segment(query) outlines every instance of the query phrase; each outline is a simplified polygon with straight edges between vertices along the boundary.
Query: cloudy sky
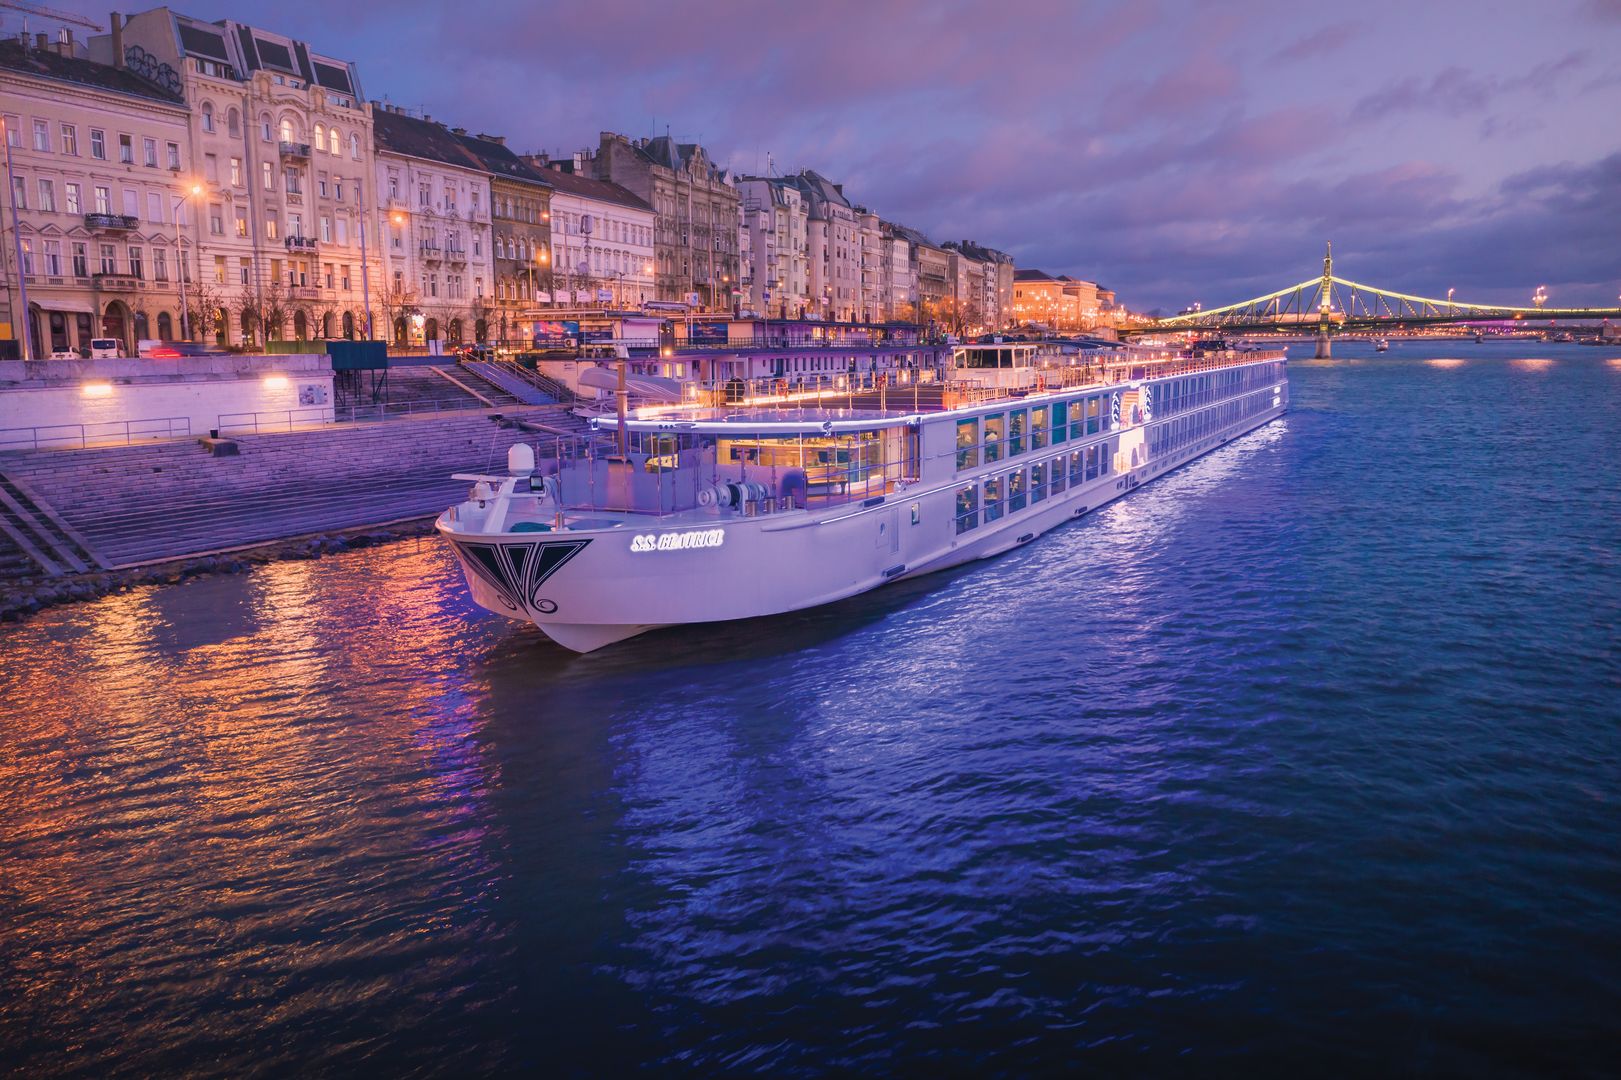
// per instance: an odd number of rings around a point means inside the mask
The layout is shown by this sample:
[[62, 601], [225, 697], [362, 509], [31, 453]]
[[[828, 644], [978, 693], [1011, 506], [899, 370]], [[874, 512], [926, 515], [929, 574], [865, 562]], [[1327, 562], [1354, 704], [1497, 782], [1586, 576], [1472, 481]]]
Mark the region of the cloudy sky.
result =
[[[1012, 252], [1019, 264], [1100, 280], [1138, 310], [1230, 302], [1313, 276], [1329, 238], [1342, 276], [1404, 291], [1523, 303], [1542, 284], [1555, 304], [1616, 304], [1621, 279], [1621, 0], [1405, 0], [1319, 5], [1267, 0], [1090, 2], [1079, 0], [724, 2], [717, 0], [513, 2], [494, 0], [199, 0], [174, 6], [194, 16], [257, 22], [359, 63], [367, 96], [421, 109], [453, 125], [506, 134], [518, 149], [570, 150], [594, 144], [600, 129], [691, 138], [744, 171], [816, 169], [842, 183], [853, 200], [939, 239], [968, 238]], [[105, 22], [106, 4], [51, 0]]]

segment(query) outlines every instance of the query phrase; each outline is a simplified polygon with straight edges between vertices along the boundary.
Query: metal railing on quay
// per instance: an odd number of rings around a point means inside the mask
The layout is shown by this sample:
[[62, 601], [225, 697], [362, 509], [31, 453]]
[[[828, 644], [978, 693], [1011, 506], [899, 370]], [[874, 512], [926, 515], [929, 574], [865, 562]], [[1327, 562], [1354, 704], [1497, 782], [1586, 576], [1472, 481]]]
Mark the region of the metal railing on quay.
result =
[[218, 417], [218, 430], [222, 436], [266, 433], [380, 422], [393, 419], [489, 411], [490, 407], [478, 401], [432, 399], [427, 401], [381, 402], [262, 412], [222, 414]]
[[51, 449], [86, 449], [103, 446], [132, 445], [138, 442], [153, 442], [188, 438], [192, 436], [189, 417], [169, 417], [80, 424], [46, 425], [22, 428], [0, 429], [0, 452]]

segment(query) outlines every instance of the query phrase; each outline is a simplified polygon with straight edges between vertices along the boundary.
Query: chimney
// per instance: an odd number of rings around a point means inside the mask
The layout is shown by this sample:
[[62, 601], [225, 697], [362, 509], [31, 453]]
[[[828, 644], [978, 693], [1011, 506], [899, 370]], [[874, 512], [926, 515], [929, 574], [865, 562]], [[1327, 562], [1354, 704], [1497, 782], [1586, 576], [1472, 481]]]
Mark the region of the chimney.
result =
[[112, 66], [121, 70], [125, 65], [125, 51], [123, 41], [123, 20], [121, 14], [115, 11], [109, 15], [112, 53]]
[[37, 50], [43, 52], [49, 50], [49, 37], [48, 33], [41, 32], [35, 34], [35, 41]]
[[63, 28], [58, 30], [58, 39], [56, 45], [56, 50], [59, 55], [71, 58], [74, 54], [74, 46], [72, 29]]

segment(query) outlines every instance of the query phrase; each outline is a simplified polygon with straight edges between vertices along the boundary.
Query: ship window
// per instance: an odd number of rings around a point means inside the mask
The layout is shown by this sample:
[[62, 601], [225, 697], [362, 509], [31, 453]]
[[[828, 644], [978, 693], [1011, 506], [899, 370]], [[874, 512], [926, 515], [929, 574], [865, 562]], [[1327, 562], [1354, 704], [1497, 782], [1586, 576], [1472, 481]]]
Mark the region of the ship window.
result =
[[1099, 474], [1099, 468], [1100, 446], [1088, 447], [1086, 461], [1086, 476], [1087, 480], [1095, 479]]
[[978, 450], [979, 436], [977, 419], [958, 420], [956, 441], [957, 451], [957, 470], [972, 468], [978, 464]]
[[1060, 402], [1052, 405], [1051, 437], [1054, 444], [1065, 442], [1068, 432], [1068, 402]]
[[1032, 504], [1042, 501], [1047, 495], [1047, 466], [1043, 463], [1035, 463], [1030, 468], [1030, 478], [1031, 500]]
[[984, 462], [990, 463], [1001, 459], [1004, 455], [1001, 443], [1005, 432], [1005, 416], [999, 413], [983, 417], [984, 438]]
[[1086, 433], [1091, 434], [1099, 433], [1100, 428], [1100, 416], [1101, 398], [1097, 396], [1087, 398], [1087, 420]]
[[1001, 479], [997, 477], [990, 477], [984, 481], [984, 520], [988, 522], [998, 520], [1002, 515], [1003, 510], [1002, 503], [1003, 488]]
[[1024, 509], [1026, 503], [1026, 476], [1024, 470], [1020, 469], [1008, 474], [1008, 502], [1009, 514]]
[[978, 526], [978, 491], [976, 485], [969, 485], [956, 490], [956, 531], [959, 535]]
[[1025, 409], [1014, 410], [1008, 414], [1008, 457], [1017, 456], [1025, 450], [1024, 443], [1028, 422]]
[[1069, 458], [1069, 474], [1070, 482], [1074, 485], [1078, 485], [1085, 480], [1084, 465], [1084, 452], [1078, 450], [1070, 453]]
[[1048, 444], [1048, 426], [1051, 413], [1049, 407], [1041, 406], [1031, 409], [1031, 415], [1030, 450], [1037, 451], [1044, 449]]
[[1085, 412], [1089, 399], [1081, 399], [1074, 402], [1074, 408], [1072, 414], [1069, 434], [1071, 438], [1081, 438], [1085, 433]]
[[1065, 457], [1061, 456], [1053, 459], [1049, 464], [1050, 489], [1055, 495], [1065, 490], [1066, 486]]

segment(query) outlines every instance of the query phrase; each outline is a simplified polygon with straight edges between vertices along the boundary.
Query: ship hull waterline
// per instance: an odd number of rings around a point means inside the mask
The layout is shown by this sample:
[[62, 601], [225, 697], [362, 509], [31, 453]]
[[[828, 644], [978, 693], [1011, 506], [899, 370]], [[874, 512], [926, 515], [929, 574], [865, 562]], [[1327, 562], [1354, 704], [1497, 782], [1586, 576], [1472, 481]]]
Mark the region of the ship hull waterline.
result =
[[640, 527], [630, 523], [610, 531], [547, 534], [543, 540], [509, 533], [482, 535], [460, 531], [445, 513], [435, 525], [452, 544], [475, 602], [496, 614], [532, 623], [558, 645], [578, 653], [588, 653], [649, 632], [677, 625], [735, 621], [805, 610], [852, 597], [896, 581], [912, 579], [1004, 553], [1031, 541], [1284, 416], [1288, 405], [1281, 404], [1159, 459], [1073, 487], [959, 536], [940, 524], [953, 515], [953, 485], [897, 491], [877, 505], [831, 516], [797, 512], [728, 521], [722, 546], [627, 553]]

